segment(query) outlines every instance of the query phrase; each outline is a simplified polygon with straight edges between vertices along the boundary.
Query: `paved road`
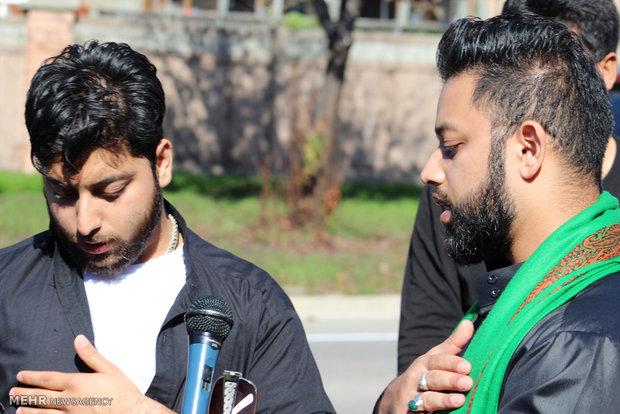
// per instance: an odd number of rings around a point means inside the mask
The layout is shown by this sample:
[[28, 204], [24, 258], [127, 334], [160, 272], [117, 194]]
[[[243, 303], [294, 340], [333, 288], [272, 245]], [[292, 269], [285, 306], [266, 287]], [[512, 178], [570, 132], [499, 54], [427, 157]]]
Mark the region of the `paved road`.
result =
[[314, 297], [296, 296], [291, 297], [304, 325], [327, 392], [338, 414], [370, 413], [377, 398], [385, 387], [394, 377], [396, 370], [396, 346], [400, 297], [396, 295], [376, 296], [349, 296], [330, 295]]

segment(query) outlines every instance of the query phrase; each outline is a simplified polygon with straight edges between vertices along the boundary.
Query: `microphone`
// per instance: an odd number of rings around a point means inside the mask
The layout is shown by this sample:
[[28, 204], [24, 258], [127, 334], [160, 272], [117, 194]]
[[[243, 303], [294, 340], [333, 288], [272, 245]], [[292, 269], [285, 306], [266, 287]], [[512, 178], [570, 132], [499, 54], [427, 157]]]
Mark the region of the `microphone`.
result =
[[185, 320], [190, 342], [187, 375], [183, 404], [182, 414], [206, 414], [208, 407], [215, 366], [223, 342], [229, 334], [233, 324], [232, 311], [224, 299], [218, 296], [200, 296], [192, 303], [185, 315]]

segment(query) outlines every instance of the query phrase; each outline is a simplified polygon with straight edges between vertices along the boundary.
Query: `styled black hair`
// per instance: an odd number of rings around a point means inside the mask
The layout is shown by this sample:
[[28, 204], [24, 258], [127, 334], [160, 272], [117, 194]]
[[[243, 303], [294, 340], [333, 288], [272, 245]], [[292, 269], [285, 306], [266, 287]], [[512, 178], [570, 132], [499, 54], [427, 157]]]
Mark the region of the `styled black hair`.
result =
[[31, 143], [31, 159], [36, 169], [45, 175], [53, 163], [62, 162], [76, 173], [92, 151], [100, 148], [113, 150], [126, 149], [132, 156], [148, 158], [154, 168], [157, 145], [163, 137], [163, 119], [165, 111], [165, 98], [161, 84], [156, 75], [156, 69], [145, 56], [133, 50], [127, 44], [90, 42], [83, 45], [72, 45], [65, 48], [60, 55], [48, 59], [33, 77], [26, 101], [25, 117]]
[[572, 29], [576, 28], [586, 46], [598, 62], [611, 52], [616, 52], [619, 38], [619, 19], [618, 12], [613, 0], [507, 0], [503, 7], [503, 13], [516, 12], [531, 12], [564, 23]]
[[502, 153], [506, 138], [515, 132], [525, 120], [536, 120], [552, 138], [552, 145], [563, 155], [568, 167], [580, 177], [585, 173], [592, 176], [600, 186], [601, 165], [613, 124], [613, 114], [605, 85], [596, 67], [595, 61], [574, 32], [561, 23], [531, 14], [505, 14], [482, 21], [474, 18], [461, 19], [453, 23], [444, 34], [438, 47], [437, 62], [440, 75], [444, 81], [463, 73], [472, 74], [476, 80], [472, 104], [489, 116], [495, 140], [501, 140], [494, 148]]

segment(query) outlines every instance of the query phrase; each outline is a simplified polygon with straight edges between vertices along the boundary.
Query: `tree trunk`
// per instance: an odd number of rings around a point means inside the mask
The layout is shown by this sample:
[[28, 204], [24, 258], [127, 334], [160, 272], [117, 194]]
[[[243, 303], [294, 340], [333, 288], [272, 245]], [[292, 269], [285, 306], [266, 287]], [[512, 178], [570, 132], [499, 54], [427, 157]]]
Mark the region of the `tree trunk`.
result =
[[[300, 215], [297, 210], [292, 214], [300, 226], [309, 222], [315, 225], [318, 232], [322, 233], [327, 220], [340, 200], [340, 187], [344, 165], [342, 165], [343, 154], [337, 134], [339, 120], [338, 112], [348, 54], [351, 46], [354, 23], [360, 12], [360, 0], [341, 0], [340, 18], [335, 22], [331, 20], [326, 3], [322, 0], [313, 0], [312, 3], [319, 20], [327, 35], [329, 51], [324, 83], [317, 100], [313, 113], [311, 131], [307, 134], [303, 143], [302, 153], [316, 152], [320, 158], [316, 168], [306, 168], [306, 176], [303, 181], [306, 186], [306, 191], [292, 190], [294, 194], [305, 194], [306, 199], [297, 204], [305, 207], [305, 213]], [[306, 223], [299, 223], [299, 216], [303, 216]]]

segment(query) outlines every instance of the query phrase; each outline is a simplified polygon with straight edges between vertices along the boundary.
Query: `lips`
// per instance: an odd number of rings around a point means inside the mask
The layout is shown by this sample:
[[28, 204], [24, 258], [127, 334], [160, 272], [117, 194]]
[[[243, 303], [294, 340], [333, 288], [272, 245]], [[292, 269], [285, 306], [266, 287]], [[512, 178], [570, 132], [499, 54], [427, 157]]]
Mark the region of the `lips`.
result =
[[451, 211], [450, 209], [446, 209], [440, 214], [439, 218], [441, 223], [445, 226], [447, 226], [451, 224]]
[[436, 192], [432, 196], [434, 202], [440, 206], [443, 210], [439, 217], [440, 222], [445, 226], [449, 225], [451, 222], [451, 206], [449, 202], [446, 197], [443, 197]]
[[449, 209], [450, 207], [450, 203], [447, 199], [447, 197], [440, 195], [437, 191], [432, 194], [433, 201], [438, 205], [445, 209]]
[[81, 249], [85, 252], [89, 254], [96, 255], [106, 253], [110, 248], [110, 244], [105, 242], [83, 242], [79, 244]]

